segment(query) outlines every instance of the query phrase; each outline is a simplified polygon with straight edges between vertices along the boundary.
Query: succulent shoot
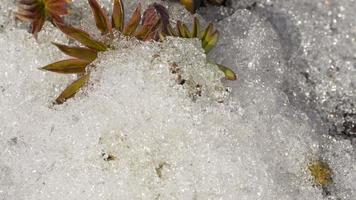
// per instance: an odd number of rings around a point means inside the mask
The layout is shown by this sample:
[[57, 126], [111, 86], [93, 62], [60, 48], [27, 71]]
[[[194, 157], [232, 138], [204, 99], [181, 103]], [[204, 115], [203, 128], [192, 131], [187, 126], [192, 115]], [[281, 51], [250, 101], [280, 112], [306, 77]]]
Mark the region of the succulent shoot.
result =
[[[71, 98], [87, 83], [90, 78], [90, 66], [97, 57], [98, 53], [109, 50], [110, 42], [117, 33], [130, 37], [134, 37], [142, 41], [155, 40], [164, 39], [165, 36], [172, 36], [188, 38], [200, 38], [206, 54], [217, 44], [219, 34], [210, 23], [204, 31], [200, 26], [199, 21], [196, 17], [194, 20], [193, 30], [191, 32], [183, 22], [178, 21], [176, 31], [169, 23], [169, 16], [167, 10], [162, 5], [155, 3], [150, 5], [141, 16], [141, 4], [138, 4], [131, 17], [126, 24], [124, 17], [125, 15], [122, 0], [114, 0], [113, 5], [113, 12], [110, 20], [108, 15], [96, 0], [87, 0], [90, 6], [94, 17], [96, 26], [103, 36], [102, 40], [95, 39], [88, 33], [82, 30], [66, 24], [61, 20], [53, 20], [53, 22], [64, 34], [80, 43], [83, 46], [69, 46], [57, 43], [53, 43], [57, 48], [65, 54], [71, 57], [67, 59], [49, 64], [39, 69], [64, 74], [76, 74], [79, 78], [65, 88], [63, 92], [59, 95], [55, 101], [56, 104], [63, 104], [67, 99]], [[232, 80], [236, 79], [235, 73], [230, 69], [218, 64], [219, 69], [223, 71], [227, 79]], [[31, 1], [29, 0], [21, 0], [24, 1]]]
[[[43, 70], [64, 74], [76, 74], [80, 77], [71, 84], [59, 95], [55, 101], [58, 104], [62, 104], [68, 99], [74, 96], [78, 92], [80, 88], [84, 86], [89, 79], [89, 71], [88, 66], [96, 59], [99, 52], [108, 50], [108, 44], [105, 43], [90, 36], [90, 34], [80, 29], [67, 25], [60, 21], [57, 20], [53, 22], [61, 31], [69, 37], [79, 42], [84, 47], [62, 45], [64, 44], [53, 43], [58, 49], [71, 58], [52, 63], [41, 68]], [[121, 0], [114, 0], [113, 7], [113, 12], [111, 18], [111, 22], [105, 12], [101, 7], [96, 0], [88, 0], [90, 6], [95, 20], [96, 26], [103, 36], [112, 38], [113, 30], [114, 29], [120, 32], [124, 35], [137, 38], [144, 41], [158, 38], [159, 32], [158, 32], [161, 22], [162, 21], [166, 21], [169, 19], [162, 20], [160, 13], [164, 14], [164, 10], [157, 11], [153, 8], [160, 7], [157, 5], [153, 5], [146, 11], [141, 21], [141, 5], [138, 4], [131, 18], [126, 25], [124, 22], [124, 8]], [[142, 22], [142, 26], [140, 26], [140, 22]]]
[[18, 10], [15, 14], [16, 18], [17, 18], [23, 21], [27, 21], [31, 22], [31, 33], [36, 35], [39, 31], [40, 32], [46, 20], [55, 21], [61, 22], [61, 16], [68, 14], [68, 4], [71, 0], [19, 0], [18, 5]]
[[[214, 27], [212, 23], [211, 23], [204, 29], [201, 27], [198, 18], [195, 17], [194, 20], [191, 32], [188, 27], [188, 26], [180, 21], [177, 21], [175, 30], [172, 25], [168, 24], [167, 30], [168, 28], [167, 34], [168, 36], [172, 36], [186, 38], [198, 38], [200, 39], [202, 43], [202, 47], [207, 55], [216, 45], [218, 41], [219, 37], [219, 33]], [[237, 78], [236, 74], [230, 69], [220, 64], [217, 64], [219, 68], [225, 75], [226, 79], [231, 80], [236, 80]], [[164, 38], [165, 34], [160, 37]]]

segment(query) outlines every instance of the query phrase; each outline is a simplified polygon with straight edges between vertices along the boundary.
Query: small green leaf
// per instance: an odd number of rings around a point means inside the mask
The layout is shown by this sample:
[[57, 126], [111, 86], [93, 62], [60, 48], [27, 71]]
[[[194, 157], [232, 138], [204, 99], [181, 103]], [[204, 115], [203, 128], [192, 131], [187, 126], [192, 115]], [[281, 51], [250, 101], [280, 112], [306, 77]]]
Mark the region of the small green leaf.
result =
[[127, 36], [132, 36], [136, 30], [139, 23], [141, 19], [141, 4], [139, 3], [136, 8], [131, 18], [128, 23], [125, 27], [123, 31], [123, 34]]
[[221, 71], [225, 74], [226, 79], [231, 80], [236, 80], [237, 78], [237, 77], [234, 71], [229, 68], [226, 67], [220, 64], [217, 64], [217, 65]]
[[212, 23], [210, 23], [203, 33], [202, 36], [201, 41], [202, 39], [202, 45], [205, 50], [206, 53], [209, 53], [212, 48], [214, 48], [214, 47], [218, 41], [219, 37], [219, 35], [218, 31], [215, 31]]
[[185, 34], [185, 37], [188, 38], [192, 38], [192, 34], [186, 24], [182, 23], [182, 27]]
[[62, 23], [56, 22], [54, 22], [59, 29], [69, 37], [76, 40], [82, 44], [86, 46], [91, 49], [99, 51], [106, 51], [108, 47], [103, 43], [99, 41], [94, 40], [88, 33], [84, 31]]
[[176, 25], [180, 36], [184, 38], [191, 38], [191, 34], [188, 28], [185, 24], [178, 20]]
[[102, 34], [107, 34], [105, 33], [111, 32], [111, 25], [109, 22], [108, 16], [106, 15], [105, 11], [104, 11], [96, 0], [88, 0], [89, 3], [93, 13], [97, 28], [101, 31]]
[[66, 74], [69, 74], [84, 73], [86, 68], [91, 62], [91, 61], [76, 59], [67, 59], [69, 60], [64, 60], [53, 63], [45, 66], [39, 69], [55, 72], [58, 73]]
[[192, 36], [193, 38], [197, 37], [200, 38], [200, 22], [198, 18], [196, 17], [194, 17], [194, 21], [192, 31]]
[[176, 37], [178, 37], [178, 34], [174, 29], [170, 23], [169, 25], [168, 23], [167, 28], [168, 35]]
[[56, 100], [55, 100], [57, 104], [61, 104], [63, 103], [68, 99], [74, 97], [77, 92], [88, 82], [89, 78], [89, 74], [87, 74], [82, 76], [71, 84], [58, 96]]
[[87, 49], [89, 48], [77, 47], [72, 47], [52, 42], [53, 46], [54, 45], [60, 50], [67, 55], [80, 59], [84, 60], [91, 61], [95, 60], [97, 57], [97, 53], [95, 50]]
[[209, 34], [208, 33], [207, 37], [205, 37], [205, 41], [203, 41], [203, 47], [206, 53], [208, 53], [214, 48], [218, 41], [219, 37], [219, 32], [217, 31], [213, 32], [215, 33]]
[[214, 28], [212, 23], [209, 23], [209, 24], [205, 30], [204, 31], [202, 35], [201, 36], [202, 41], [204, 41], [208, 34], [212, 32], [213, 32], [213, 30]]
[[112, 17], [112, 24], [113, 28], [117, 29], [121, 31], [123, 30], [124, 24], [124, 8], [121, 0], [114, 0], [114, 3]]

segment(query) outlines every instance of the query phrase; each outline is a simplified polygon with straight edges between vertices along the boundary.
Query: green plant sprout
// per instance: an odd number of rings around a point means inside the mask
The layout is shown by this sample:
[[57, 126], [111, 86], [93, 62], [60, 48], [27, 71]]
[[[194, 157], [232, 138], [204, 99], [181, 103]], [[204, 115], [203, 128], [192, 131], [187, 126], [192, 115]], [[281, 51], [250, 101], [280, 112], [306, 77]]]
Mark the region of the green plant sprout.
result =
[[[125, 24], [124, 13], [124, 9], [122, 0], [114, 0], [113, 5], [113, 11], [110, 18], [105, 11], [96, 0], [87, 0], [90, 6], [95, 20], [96, 27], [100, 31], [102, 36], [100, 40], [95, 39], [88, 33], [82, 30], [66, 24], [59, 16], [67, 14], [67, 0], [21, 0], [18, 15], [24, 16], [29, 19], [31, 14], [25, 13], [23, 5], [32, 5], [31, 9], [26, 7], [26, 12], [33, 9], [36, 17], [32, 18], [32, 30], [35, 25], [35, 31], [30, 31], [34, 34], [38, 33], [41, 29], [44, 23], [43, 19], [48, 19], [59, 29], [70, 38], [75, 40], [84, 46], [69, 46], [57, 43], [53, 43], [58, 49], [71, 58], [51, 63], [39, 69], [64, 74], [75, 74], [79, 77], [62, 91], [63, 92], [56, 98], [55, 103], [60, 104], [64, 103], [67, 99], [74, 97], [77, 92], [87, 83], [90, 77], [90, 71], [89, 67], [97, 58], [99, 52], [110, 50], [110, 44], [117, 35], [120, 34], [129, 37], [133, 37], [142, 41], [162, 41], [167, 36], [187, 38], [199, 38], [202, 42], [202, 46], [207, 54], [218, 42], [219, 33], [214, 29], [213, 24], [209, 24], [205, 29], [201, 29], [198, 18], [194, 18], [193, 30], [191, 32], [184, 23], [178, 21], [176, 30], [169, 24], [169, 14], [165, 7], [156, 3], [151, 4], [141, 16], [141, 4], [137, 5], [130, 19]], [[236, 80], [236, 75], [232, 70], [222, 65], [218, 65], [219, 69], [224, 72], [225, 76], [228, 80]], [[60, 9], [54, 12], [54, 8]]]

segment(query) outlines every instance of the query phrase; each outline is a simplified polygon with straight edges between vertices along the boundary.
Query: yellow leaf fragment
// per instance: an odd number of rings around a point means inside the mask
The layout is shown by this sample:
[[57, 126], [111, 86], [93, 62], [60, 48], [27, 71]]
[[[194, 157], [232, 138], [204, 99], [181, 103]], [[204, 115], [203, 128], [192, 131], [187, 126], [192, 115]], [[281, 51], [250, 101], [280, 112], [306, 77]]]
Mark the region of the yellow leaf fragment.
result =
[[236, 80], [237, 78], [237, 77], [234, 71], [229, 68], [224, 66], [220, 64], [217, 64], [217, 65], [221, 71], [225, 74], [225, 78], [229, 80]]
[[326, 186], [332, 183], [332, 172], [328, 164], [322, 161], [318, 160], [310, 162], [308, 168], [315, 181], [317, 185], [322, 186]]
[[206, 53], [209, 53], [215, 46], [218, 41], [219, 37], [219, 35], [218, 31], [215, 31], [212, 23], [210, 23], [203, 33], [201, 38], [202, 42], [202, 45]]
[[214, 28], [212, 23], [208, 23], [210, 24], [205, 29], [202, 35], [201, 34], [201, 39], [204, 41], [208, 34], [212, 32], [213, 32], [213, 28]]
[[178, 20], [176, 25], [180, 36], [184, 38], [191, 38], [191, 34], [188, 28], [185, 24]]

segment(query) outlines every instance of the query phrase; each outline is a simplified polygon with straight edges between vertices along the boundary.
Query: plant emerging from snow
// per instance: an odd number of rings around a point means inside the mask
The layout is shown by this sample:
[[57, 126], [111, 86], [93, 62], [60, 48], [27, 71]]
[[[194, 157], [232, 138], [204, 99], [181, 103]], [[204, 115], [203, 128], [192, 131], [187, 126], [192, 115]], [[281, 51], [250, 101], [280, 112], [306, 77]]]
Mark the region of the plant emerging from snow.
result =
[[[195, 16], [193, 24], [192, 31], [190, 31], [186, 25], [180, 21], [177, 21], [176, 25], [176, 29], [175, 29], [169, 24], [168, 23], [167, 30], [167, 34], [170, 36], [186, 38], [198, 38], [201, 40], [203, 49], [204, 49], [206, 54], [207, 54], [214, 48], [218, 41], [219, 35], [219, 31], [215, 30], [213, 24], [211, 23], [204, 29], [203, 30], [198, 19]], [[236, 74], [230, 69], [220, 64], [217, 64], [220, 70], [224, 72], [225, 76], [228, 80], [236, 80]]]
[[[109, 18], [105, 12], [100, 6], [96, 0], [88, 0], [94, 16], [96, 25], [106, 42], [96, 40], [90, 36], [87, 32], [59, 22], [55, 22], [56, 26], [69, 37], [84, 45], [86, 47], [73, 47], [54, 43], [62, 52], [74, 58], [64, 60], [53, 63], [43, 67], [41, 69], [64, 74], [78, 74], [79, 78], [67, 87], [56, 99], [56, 103], [60, 104], [64, 102], [68, 99], [74, 96], [77, 91], [88, 81], [90, 72], [87, 67], [97, 58], [99, 52], [105, 51], [109, 50], [109, 45], [115, 34], [113, 30], [114, 29], [126, 36], [133, 37], [144, 41], [157, 38], [162, 19], [156, 11], [160, 9], [158, 5], [154, 5], [145, 12], [141, 20], [141, 6], [142, 5], [138, 4], [131, 18], [126, 25], [124, 22], [124, 11], [121, 0], [114, 0], [112, 18], [110, 23]], [[141, 21], [142, 27], [138, 28]]]
[[[54, 25], [69, 37], [75, 40], [85, 47], [75, 46], [70, 46], [54, 43], [56, 47], [71, 58], [52, 63], [40, 69], [63, 74], [77, 74], [78, 78], [65, 89], [54, 101], [58, 104], [62, 104], [68, 99], [74, 96], [89, 80], [91, 65], [97, 58], [99, 52], [110, 50], [110, 44], [116, 36], [121, 35], [129, 37], [134, 37], [141, 41], [162, 40], [167, 36], [172, 36], [186, 38], [199, 38], [202, 42], [202, 46], [207, 54], [218, 42], [219, 34], [210, 23], [207, 28], [202, 29], [200, 25], [199, 21], [196, 17], [191, 32], [184, 23], [178, 21], [175, 29], [170, 25], [168, 12], [162, 5], [155, 3], [150, 5], [145, 11], [141, 18], [141, 4], [138, 4], [129, 21], [125, 24], [124, 15], [124, 8], [121, 0], [114, 0], [111, 21], [106, 13], [96, 0], [88, 0], [90, 6], [95, 20], [96, 26], [102, 35], [101, 40], [96, 40], [88, 33], [80, 29], [71, 26], [64, 23], [59, 15], [68, 13], [65, 7], [67, 0], [20, 0], [20, 14], [22, 11], [22, 16], [28, 16], [22, 9], [22, 4], [29, 2], [35, 2], [37, 3], [27, 5], [32, 5], [36, 15], [32, 21], [32, 30], [35, 25], [35, 31], [30, 32], [35, 33], [40, 31], [45, 19], [49, 16]], [[236, 79], [235, 73], [230, 69], [222, 65], [218, 65], [219, 69], [224, 72], [227, 79], [232, 80]], [[53, 8], [59, 8], [54, 12]]]

